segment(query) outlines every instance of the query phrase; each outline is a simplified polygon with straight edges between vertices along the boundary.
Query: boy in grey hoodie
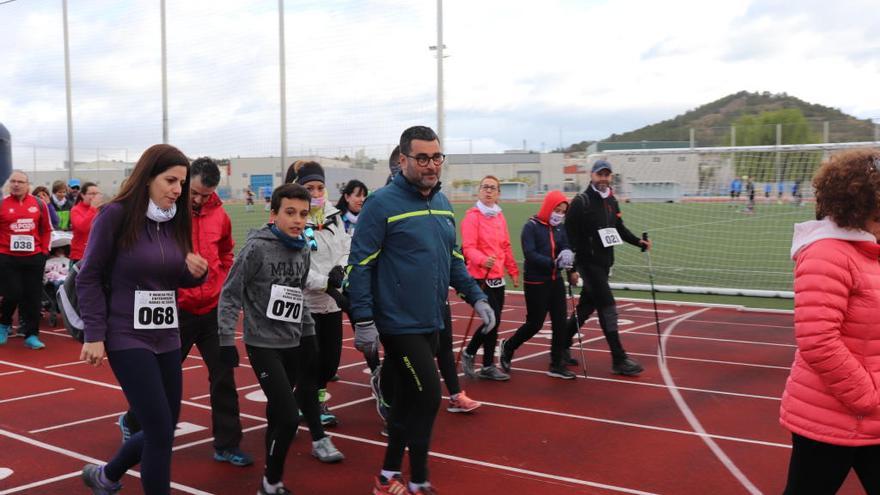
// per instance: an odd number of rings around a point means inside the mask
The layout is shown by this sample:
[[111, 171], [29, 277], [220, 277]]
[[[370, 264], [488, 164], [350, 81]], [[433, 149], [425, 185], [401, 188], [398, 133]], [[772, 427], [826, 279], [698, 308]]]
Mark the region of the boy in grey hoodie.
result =
[[[319, 418], [315, 373], [317, 354], [313, 319], [302, 298], [308, 274], [310, 249], [302, 233], [309, 213], [310, 193], [297, 184], [285, 184], [274, 190], [270, 203], [270, 223], [258, 230], [252, 231], [231, 268], [220, 297], [218, 313], [221, 356], [224, 363], [233, 367], [238, 366], [238, 354], [235, 344], [235, 331], [240, 310], [244, 312], [243, 341], [254, 372], [267, 399], [266, 465], [258, 495], [290, 494], [281, 481], [285, 459], [299, 423], [298, 409], [302, 409], [306, 418]], [[324, 432], [319, 421], [308, 421], [313, 443], [312, 454], [326, 463], [344, 459]]]

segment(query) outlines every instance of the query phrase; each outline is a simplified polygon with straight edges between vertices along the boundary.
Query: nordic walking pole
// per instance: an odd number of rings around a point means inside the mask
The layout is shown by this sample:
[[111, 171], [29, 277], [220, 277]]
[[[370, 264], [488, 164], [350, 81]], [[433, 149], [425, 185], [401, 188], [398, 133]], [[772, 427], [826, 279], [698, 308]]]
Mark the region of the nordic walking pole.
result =
[[[456, 357], [455, 364], [457, 369], [460, 362], [461, 355], [469, 337], [476, 312], [475, 308], [472, 308], [472, 312], [466, 328], [466, 332], [463, 340], [462, 341]], [[483, 281], [480, 285], [481, 290], [486, 287], [486, 281], [488, 277], [491, 270], [491, 267], [487, 269], [485, 277], [484, 276]]]
[[[658, 343], [659, 353], [660, 351], [661, 360], [665, 360], [662, 344], [661, 332], [658, 311], [655, 294], [654, 275], [650, 253], [647, 249], [647, 246], [643, 245], [641, 249], [645, 254], [647, 259], [648, 268], [651, 292], [652, 297]], [[641, 240], [648, 241], [648, 233], [643, 231]]]
[[588, 378], [587, 373], [586, 361], [580, 329], [580, 323], [576, 307], [573, 296], [572, 289], [569, 276], [568, 291], [569, 306], [571, 307], [576, 324], [576, 334], [578, 339], [581, 361], [583, 367], [584, 379]]

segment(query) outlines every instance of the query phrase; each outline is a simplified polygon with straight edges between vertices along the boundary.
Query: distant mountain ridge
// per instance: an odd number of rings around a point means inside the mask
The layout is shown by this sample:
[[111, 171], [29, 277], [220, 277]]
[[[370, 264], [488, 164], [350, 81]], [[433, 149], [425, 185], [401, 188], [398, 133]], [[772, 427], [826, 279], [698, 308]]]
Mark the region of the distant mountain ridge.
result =
[[745, 115], [759, 115], [763, 112], [794, 108], [799, 109], [810, 123], [815, 133], [821, 137], [824, 121], [830, 122], [829, 131], [829, 142], [874, 141], [874, 123], [869, 119], [859, 119], [845, 113], [838, 109], [807, 102], [785, 93], [753, 92], [741, 91], [703, 105], [670, 119], [621, 134], [613, 134], [604, 141], [617, 142], [660, 141], [685, 141], [689, 139], [690, 128], [694, 128], [697, 135], [698, 146], [707, 146], [730, 145], [730, 126], [739, 118]]

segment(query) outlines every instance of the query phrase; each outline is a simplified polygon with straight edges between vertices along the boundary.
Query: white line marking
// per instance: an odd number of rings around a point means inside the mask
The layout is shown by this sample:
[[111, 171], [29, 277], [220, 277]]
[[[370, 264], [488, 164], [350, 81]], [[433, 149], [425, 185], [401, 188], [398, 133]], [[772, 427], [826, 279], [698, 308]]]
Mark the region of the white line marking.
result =
[[40, 393], [6, 399], [0, 400], [0, 404], [5, 403], [33, 398], [40, 397], [62, 393], [67, 392], [74, 391], [74, 388], [65, 388], [67, 389], [62, 389]]
[[38, 481], [0, 492], [0, 494], [10, 494], [20, 492], [41, 486], [44, 486], [55, 482], [77, 477], [81, 475], [81, 471], [77, 471]]
[[[754, 345], [773, 346], [791, 348], [796, 348], [796, 345], [792, 344], [788, 344], [768, 342], [718, 338], [681, 335], [669, 336], [674, 339], [685, 339], [709, 341], [717, 342]], [[640, 335], [656, 337], [656, 333], [638, 332], [632, 332], [633, 335]]]
[[68, 366], [85, 364], [85, 361], [79, 360], [77, 361], [70, 362], [58, 364], [53, 365], [45, 366], [46, 369], [53, 369], [55, 368]]
[[194, 365], [192, 366], [184, 367], [180, 370], [182, 371], [186, 371], [194, 369], [200, 368], [203, 366], [201, 365]]
[[[665, 383], [669, 386], [669, 391], [676, 404], [694, 431], [699, 434], [703, 441], [718, 459], [751, 495], [761, 495], [762, 493], [724, 452], [718, 444], [707, 433], [676, 387], [670, 372], [660, 354], [658, 349], [657, 357], [658, 365]], [[668, 337], [677, 325], [688, 317], [695, 314], [692, 313], [666, 327], [661, 338], [664, 347], [666, 347]], [[698, 313], [708, 311], [709, 307], [696, 312]]]
[[642, 312], [653, 313], [656, 311], [657, 313], [672, 314], [676, 313], [676, 311], [671, 309], [659, 309], [655, 310], [652, 308], [641, 308], [637, 307], [635, 308], [631, 308], [626, 311]]
[[[260, 387], [259, 383], [254, 384], [235, 388], [237, 389], [235, 390], [237, 391], [241, 391], [253, 388]], [[195, 396], [190, 398], [189, 400], [200, 400], [211, 397], [210, 396], [210, 394], [203, 394], [205, 395]]]
[[0, 468], [0, 480], [7, 478], [13, 474], [14, 472], [12, 469], [3, 467], [5, 468]]
[[[104, 461], [73, 451], [43, 442], [5, 430], [0, 429], [0, 436], [5, 436], [11, 439], [69, 457], [88, 463], [103, 465]], [[174, 482], [171, 482], [171, 487], [181, 491], [195, 495], [213, 495], [207, 492]], [[22, 487], [17, 487], [12, 489], [0, 492], [0, 495], [21, 491]], [[125, 473], [140, 478], [140, 472], [133, 470], [129, 470]], [[45, 484], [47, 480], [43, 480], [40, 484]]]
[[116, 418], [127, 411], [120, 411], [109, 414], [97, 417], [89, 418], [81, 420], [58, 425], [43, 428], [29, 431], [28, 433], [31, 434], [41, 433], [47, 431], [64, 428], [71, 426], [75, 426], [81, 424], [98, 421], [110, 418]]
[[22, 370], [14, 370], [16, 371], [12, 371], [0, 373], [0, 376], [4, 376], [23, 373], [25, 372]]

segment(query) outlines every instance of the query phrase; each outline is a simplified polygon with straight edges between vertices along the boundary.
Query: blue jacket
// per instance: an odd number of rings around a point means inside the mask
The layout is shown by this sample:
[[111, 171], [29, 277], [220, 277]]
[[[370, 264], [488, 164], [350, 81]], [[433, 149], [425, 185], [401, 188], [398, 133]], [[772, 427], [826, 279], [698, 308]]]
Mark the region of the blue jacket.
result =
[[535, 217], [531, 217], [524, 226], [521, 235], [522, 247], [525, 259], [524, 264], [524, 283], [542, 283], [562, 277], [562, 271], [556, 268], [556, 258], [562, 249], [570, 249], [563, 224], [553, 227]]
[[348, 291], [351, 309], [350, 315], [353, 321], [375, 320], [380, 333], [392, 335], [430, 333], [444, 328], [444, 309], [450, 285], [463, 295], [470, 304], [487, 297], [468, 273], [456, 243], [455, 217], [448, 199], [441, 193], [439, 182], [427, 198], [401, 174], [397, 174], [389, 185], [370, 195], [364, 204], [352, 242], [349, 261]]

